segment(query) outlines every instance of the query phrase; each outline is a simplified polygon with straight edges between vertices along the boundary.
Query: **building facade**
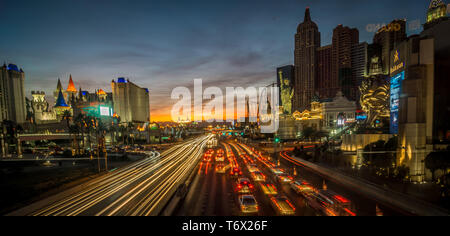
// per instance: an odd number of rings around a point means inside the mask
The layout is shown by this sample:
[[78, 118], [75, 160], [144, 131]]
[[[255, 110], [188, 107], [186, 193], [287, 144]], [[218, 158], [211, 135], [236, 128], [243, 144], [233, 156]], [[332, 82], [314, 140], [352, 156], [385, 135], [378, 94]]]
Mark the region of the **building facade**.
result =
[[45, 124], [50, 124], [59, 122], [57, 118], [56, 112], [53, 111], [49, 109], [49, 104], [46, 99], [45, 96], [45, 92], [41, 91], [32, 91], [31, 93], [32, 95], [31, 106], [33, 117], [33, 122], [38, 125]]
[[406, 20], [401, 19], [395, 20], [386, 26], [385, 26], [378, 30], [373, 39], [373, 43], [379, 45], [381, 49], [380, 59], [382, 63], [382, 72], [385, 76], [389, 74], [389, 66], [391, 62], [390, 52], [400, 43], [404, 41], [407, 37], [406, 32]]
[[317, 64], [316, 85], [316, 89], [315, 87], [316, 95], [321, 99], [325, 99], [333, 97], [337, 93], [338, 89], [332, 82], [331, 78], [332, 72], [332, 45], [321, 47], [317, 49]]
[[[368, 75], [367, 70], [367, 66], [369, 62], [368, 51], [368, 47], [369, 47], [368, 43], [365, 42], [353, 45], [351, 53], [352, 69], [352, 75], [355, 81], [356, 85], [356, 86], [360, 86], [364, 78]], [[359, 97], [359, 94], [356, 96]]]
[[[391, 98], [391, 108], [396, 106], [398, 101], [398, 126], [399, 142], [398, 163], [410, 167], [410, 175], [413, 181], [420, 182], [431, 179], [431, 172], [427, 171], [423, 161], [430, 152], [447, 148], [450, 143], [450, 123], [447, 119], [450, 115], [450, 99], [448, 95], [450, 88], [450, 83], [448, 79], [450, 72], [450, 21], [444, 14], [439, 17], [435, 17], [428, 21], [424, 31], [419, 35], [412, 36], [396, 47], [391, 52], [391, 62], [390, 71], [391, 81], [398, 79], [400, 84], [397, 92], [401, 96]], [[428, 14], [435, 12], [442, 12], [443, 1], [432, 1], [428, 10]], [[391, 119], [392, 125], [396, 127], [395, 119]]]
[[320, 33], [317, 24], [312, 21], [309, 8], [307, 8], [305, 12], [304, 22], [300, 24], [297, 29], [297, 33], [295, 36], [295, 51], [294, 60], [295, 72], [294, 110], [302, 111], [310, 107], [312, 98], [315, 91], [316, 65], [316, 51], [320, 46], [321, 41], [320, 38]]
[[24, 90], [25, 75], [24, 71], [13, 64], [4, 65], [0, 69], [0, 120], [11, 120], [21, 124], [25, 123], [27, 115], [26, 109], [25, 88]]
[[335, 94], [331, 94], [333, 98], [339, 90], [342, 91], [345, 96], [352, 100], [356, 100], [357, 96], [357, 85], [352, 73], [352, 49], [354, 46], [359, 44], [359, 31], [355, 28], [350, 28], [339, 25], [333, 30], [332, 47], [332, 71], [331, 82], [333, 87], [339, 88]]
[[114, 109], [117, 115], [121, 118], [121, 122], [145, 123], [150, 121], [150, 108], [149, 93], [148, 89], [140, 87], [131, 82], [127, 79], [123, 78], [119, 78], [117, 82], [113, 80], [111, 84], [113, 97]]
[[338, 92], [335, 98], [331, 101], [327, 101], [322, 103], [322, 115], [324, 124], [324, 128], [329, 131], [338, 128], [342, 128], [352, 123], [356, 122], [356, 111], [357, 109], [356, 102], [348, 99], [344, 96], [342, 92]]

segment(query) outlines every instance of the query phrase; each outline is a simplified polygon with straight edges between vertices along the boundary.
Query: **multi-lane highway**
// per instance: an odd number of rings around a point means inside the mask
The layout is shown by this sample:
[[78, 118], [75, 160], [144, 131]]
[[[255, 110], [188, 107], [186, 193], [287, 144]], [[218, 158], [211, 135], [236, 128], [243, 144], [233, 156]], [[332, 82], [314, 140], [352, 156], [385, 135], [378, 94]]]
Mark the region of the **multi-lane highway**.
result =
[[[263, 157], [259, 151], [241, 143], [231, 142], [222, 142], [222, 147], [227, 157], [224, 162], [217, 162], [214, 158], [198, 163], [196, 176], [186, 197], [174, 215], [181, 216], [243, 216], [248, 215], [271, 216], [281, 214], [274, 205], [271, 197], [276, 195], [285, 197], [296, 211], [292, 215], [301, 216], [326, 215], [337, 215], [332, 212], [327, 214], [326, 211], [332, 208], [314, 205], [315, 201], [305, 197], [297, 192], [288, 184], [282, 183], [274, 172], [279, 169], [295, 180], [307, 181], [312, 188], [319, 192], [324, 189], [324, 194], [333, 193], [335, 198], [345, 202], [341, 205], [348, 205], [348, 208], [341, 207], [346, 211], [343, 215], [402, 215], [404, 214], [369, 198], [362, 196], [356, 192], [330, 181], [325, 177], [306, 168], [295, 165], [283, 159], [278, 165], [276, 160]], [[259, 208], [257, 213], [249, 214], [242, 212], [238, 199], [242, 194], [236, 190], [238, 178], [248, 178], [255, 188], [249, 194], [254, 196]], [[265, 178], [264, 182], [256, 182], [249, 168], [253, 164]], [[261, 183], [274, 187], [276, 194], [270, 195], [261, 187]], [[231, 168], [238, 167], [241, 173], [238, 177], [230, 175]], [[223, 163], [226, 168], [225, 172], [219, 171]], [[294, 166], [296, 167], [294, 174]]]
[[[231, 142], [229, 143], [221, 143], [226, 157], [224, 163], [226, 171], [220, 172], [218, 166], [223, 165], [212, 158], [210, 161], [204, 161], [197, 166], [198, 171], [186, 198], [175, 213], [175, 215], [182, 216], [246, 216], [250, 215], [263, 216], [274, 216], [280, 214], [273, 206], [271, 199], [272, 195], [264, 193], [260, 186], [260, 182], [254, 182], [248, 169], [246, 161], [243, 157], [246, 155], [253, 156], [245, 145]], [[274, 186], [278, 193], [277, 195], [282, 195], [288, 197], [295, 209], [294, 215], [301, 216], [313, 216], [319, 213], [308, 207], [304, 200], [297, 195], [290, 189], [289, 185], [279, 184], [267, 167], [260, 161], [255, 162], [259, 169], [266, 177], [264, 184]], [[249, 193], [254, 196], [258, 204], [259, 209], [257, 213], [248, 214], [241, 211], [238, 199], [242, 194], [237, 192], [236, 185], [239, 178], [249, 178], [255, 188]], [[231, 168], [237, 167], [242, 173], [239, 177], [230, 175]]]
[[[221, 148], [211, 149], [205, 153], [214, 135], [200, 137], [172, 147], [159, 155], [153, 155], [149, 154], [147, 158], [120, 169], [115, 170], [81, 185], [33, 204], [10, 214], [11, 215], [58, 216], [146, 216], [167, 215], [190, 216], [241, 216], [250, 215], [269, 216], [285, 214], [274, 200], [275, 196], [284, 197], [283, 203], [287, 202], [293, 212], [289, 214], [299, 216], [324, 215], [323, 211], [314, 206], [309, 198], [301, 194], [288, 183], [297, 180], [307, 181], [315, 189], [322, 189], [325, 177], [297, 165], [294, 173], [294, 165], [283, 158], [279, 164], [274, 160], [262, 155], [258, 150], [244, 144], [230, 141], [220, 143]], [[335, 191], [340, 195], [333, 195], [345, 200], [342, 194], [351, 200], [355, 208], [350, 208], [352, 215], [375, 215], [377, 206], [383, 209], [385, 215], [395, 215], [399, 213], [386, 208], [373, 201], [331, 182], [327, 182], [328, 188]], [[243, 212], [239, 200], [241, 195], [252, 195], [258, 204], [258, 211], [250, 214]], [[240, 190], [240, 178], [247, 178], [251, 184], [251, 191], [242, 194]], [[185, 195], [176, 194], [183, 186], [188, 187]], [[286, 182], [277, 171], [282, 171], [291, 181]], [[257, 180], [255, 173], [262, 176], [263, 180]]]
[[188, 141], [183, 144], [177, 145], [157, 156], [153, 156], [123, 168], [114, 171], [87, 183], [54, 196], [12, 213], [12, 215], [55, 216], [69, 216], [86, 215], [109, 216], [119, 215], [120, 216], [151, 216], [158, 215], [176, 191], [179, 185], [184, 183], [201, 158], [205, 147], [212, 137], [211, 135]]

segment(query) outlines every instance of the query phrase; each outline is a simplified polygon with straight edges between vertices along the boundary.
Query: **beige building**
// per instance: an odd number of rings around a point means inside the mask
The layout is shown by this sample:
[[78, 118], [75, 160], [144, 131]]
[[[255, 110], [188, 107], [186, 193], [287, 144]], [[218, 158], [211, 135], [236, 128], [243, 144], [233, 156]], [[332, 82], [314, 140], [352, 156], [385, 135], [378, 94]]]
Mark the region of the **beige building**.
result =
[[[423, 33], [411, 37], [397, 47], [391, 52], [392, 62], [390, 67], [391, 79], [404, 72], [404, 79], [401, 84], [401, 92], [399, 98], [398, 126], [399, 134], [399, 147], [398, 162], [409, 167], [412, 180], [418, 182], [431, 179], [431, 174], [425, 167], [423, 161], [430, 152], [441, 149], [446, 148], [450, 142], [450, 129], [448, 121], [450, 100], [448, 94], [450, 87], [448, 76], [450, 72], [449, 64], [450, 58], [450, 22], [447, 17], [429, 18]], [[434, 12], [434, 5], [430, 4], [429, 12]], [[440, 9], [446, 5], [440, 4]]]
[[113, 80], [111, 84], [112, 88], [113, 95], [114, 109], [115, 113], [121, 118], [121, 122], [126, 123], [130, 122], [137, 123], [145, 123], [150, 121], [150, 108], [149, 93], [148, 89], [140, 87], [131, 82], [127, 79], [123, 78], [119, 78], [117, 82]]
[[24, 83], [25, 79], [25, 75], [24, 71], [13, 64], [3, 65], [3, 67], [0, 67], [0, 120], [11, 120], [17, 122], [18, 124], [22, 124], [26, 122], [26, 105]]
[[57, 118], [56, 112], [49, 109], [49, 104], [46, 100], [45, 96], [45, 92], [41, 91], [32, 91], [31, 93], [32, 95], [31, 106], [33, 113], [33, 115], [34, 123], [38, 125], [44, 124], [48, 124], [57, 123], [60, 121]]

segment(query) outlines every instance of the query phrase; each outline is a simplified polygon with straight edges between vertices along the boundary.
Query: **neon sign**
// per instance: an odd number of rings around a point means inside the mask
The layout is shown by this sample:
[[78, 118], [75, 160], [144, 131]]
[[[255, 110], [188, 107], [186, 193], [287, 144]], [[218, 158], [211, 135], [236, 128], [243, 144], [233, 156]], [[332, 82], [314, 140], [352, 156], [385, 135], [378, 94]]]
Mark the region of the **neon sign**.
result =
[[402, 82], [405, 78], [405, 73], [404, 71], [392, 77], [390, 81], [391, 82], [390, 93], [390, 107], [391, 113], [390, 130], [391, 134], [398, 134], [398, 125], [399, 111], [401, 88], [401, 84]]

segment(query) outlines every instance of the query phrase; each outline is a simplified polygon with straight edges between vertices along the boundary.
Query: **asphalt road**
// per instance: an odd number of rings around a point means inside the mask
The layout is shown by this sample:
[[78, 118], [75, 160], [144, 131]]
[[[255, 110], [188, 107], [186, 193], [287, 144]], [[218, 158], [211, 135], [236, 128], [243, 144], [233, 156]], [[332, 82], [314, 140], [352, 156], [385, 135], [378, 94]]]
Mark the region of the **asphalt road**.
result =
[[[248, 154], [239, 144], [233, 143], [223, 143], [221, 148], [232, 150], [239, 166], [244, 174], [240, 177], [249, 178], [255, 186], [255, 190], [252, 193], [257, 201], [259, 206], [259, 212], [256, 214], [245, 214], [240, 211], [238, 200], [239, 195], [235, 190], [237, 178], [230, 175], [230, 168], [224, 173], [217, 173], [215, 169], [217, 164], [214, 159], [210, 162], [202, 162], [197, 167], [197, 173], [186, 197], [174, 214], [178, 216], [246, 216], [250, 215], [261, 216], [273, 216], [277, 214], [270, 202], [270, 197], [264, 194], [253, 180], [242, 158], [240, 157], [239, 152]], [[271, 183], [275, 185], [280, 195], [284, 195], [292, 202], [296, 209], [296, 216], [314, 216], [319, 214], [307, 205], [304, 199], [300, 197], [290, 189], [289, 185], [282, 185], [275, 181], [273, 175], [268, 168], [259, 162], [255, 162], [260, 170], [267, 178], [266, 183]], [[231, 165], [226, 157], [225, 165]]]
[[[235, 190], [235, 186], [236, 178], [229, 176], [230, 169], [224, 174], [216, 172], [215, 168], [216, 164], [213, 157], [212, 162], [201, 162], [197, 167], [197, 172], [188, 193], [186, 197], [174, 214], [178, 216], [247, 216], [240, 211], [238, 200], [239, 195]], [[404, 212], [383, 205], [374, 200], [361, 195], [358, 192], [328, 180], [323, 176], [308, 169], [296, 166], [297, 175], [294, 177], [294, 165], [282, 158], [279, 166], [296, 179], [302, 179], [307, 181], [318, 189], [322, 189], [324, 182], [327, 188], [343, 196], [352, 202], [356, 215], [365, 216], [372, 216], [376, 215], [376, 205], [380, 209], [385, 216], [398, 215], [404, 215]], [[261, 171], [267, 178], [266, 182], [276, 185], [279, 194], [287, 197], [296, 208], [295, 216], [317, 216], [322, 214], [310, 207], [305, 199], [292, 190], [290, 186], [278, 183], [269, 168], [260, 161], [255, 162]], [[226, 150], [227, 148], [232, 150], [243, 173], [242, 177], [249, 178], [254, 185], [258, 185], [252, 179], [243, 159], [240, 157], [239, 152], [251, 156], [254, 154], [250, 147], [240, 143], [230, 142], [228, 143], [222, 143], [222, 148]], [[260, 188], [256, 187], [252, 193], [257, 201], [259, 206], [259, 213], [251, 215], [266, 216], [273, 216], [277, 214], [270, 202], [270, 198], [263, 193]], [[230, 162], [226, 160], [225, 164], [229, 166]], [[275, 163], [276, 159], [271, 161]]]
[[115, 215], [122, 216], [145, 216], [158, 215], [173, 195], [179, 184], [184, 182], [191, 172], [202, 156], [203, 150], [212, 136], [204, 136], [173, 147], [164, 152], [159, 156], [147, 158], [93, 180], [87, 183], [31, 205], [10, 214], [15, 215], [56, 216], [80, 216], [102, 215], [111, 216]]

